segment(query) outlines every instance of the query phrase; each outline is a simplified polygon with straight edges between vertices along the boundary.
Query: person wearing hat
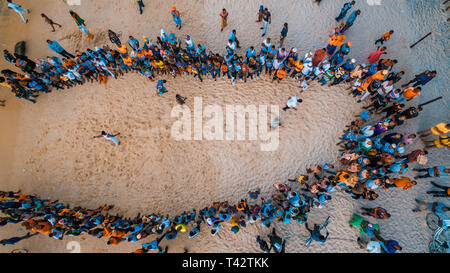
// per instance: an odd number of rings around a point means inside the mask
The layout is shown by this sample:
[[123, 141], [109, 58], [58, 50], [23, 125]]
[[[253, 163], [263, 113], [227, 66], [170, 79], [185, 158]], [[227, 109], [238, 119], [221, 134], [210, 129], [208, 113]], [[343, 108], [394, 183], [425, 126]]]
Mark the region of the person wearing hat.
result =
[[292, 58], [295, 61], [299, 60], [298, 59], [297, 47], [296, 49], [295, 47], [291, 49], [288, 55], [288, 58]]
[[178, 27], [180, 30], [182, 27], [182, 23], [181, 19], [180, 14], [177, 10], [176, 7], [173, 6], [170, 13], [171, 13], [171, 14], [173, 18], [174, 23], [175, 21], [176, 27]]

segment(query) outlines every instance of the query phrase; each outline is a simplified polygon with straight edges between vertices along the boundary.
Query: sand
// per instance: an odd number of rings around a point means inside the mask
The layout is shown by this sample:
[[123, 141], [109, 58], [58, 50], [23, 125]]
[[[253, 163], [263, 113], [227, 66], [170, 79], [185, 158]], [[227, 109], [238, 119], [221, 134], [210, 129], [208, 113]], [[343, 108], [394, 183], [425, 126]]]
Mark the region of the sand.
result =
[[[235, 202], [246, 196], [247, 191], [260, 188], [264, 197], [272, 193], [272, 183], [281, 183], [303, 172], [305, 168], [327, 161], [335, 162], [338, 155], [336, 143], [344, 128], [361, 110], [346, 90], [347, 86], [322, 87], [316, 83], [300, 96], [304, 101], [298, 109], [281, 113], [280, 146], [275, 152], [261, 152], [258, 141], [176, 141], [169, 135], [174, 120], [170, 115], [177, 93], [187, 97], [187, 106], [193, 110], [193, 97], [202, 97], [204, 105], [251, 104], [274, 104], [283, 107], [289, 96], [298, 95], [298, 84], [289, 78], [276, 85], [267, 77], [232, 86], [229, 81], [205, 79], [203, 83], [189, 77], [167, 78], [168, 93], [162, 96], [155, 95], [155, 84], [141, 75], [130, 73], [117, 80], [110, 80], [106, 85], [90, 84], [39, 96], [37, 105], [14, 99], [5, 88], [0, 90], [0, 98], [8, 98], [7, 107], [0, 108], [0, 119], [3, 130], [0, 136], [0, 189], [16, 190], [91, 208], [107, 203], [115, 204], [114, 212], [133, 217], [137, 212], [150, 213], [155, 212], [173, 215], [193, 208], [200, 209], [217, 200]], [[154, 40], [162, 27], [182, 38], [188, 33], [196, 43], [202, 43], [215, 52], [223, 52], [230, 30], [235, 28], [243, 50], [251, 44], [258, 48], [262, 40], [260, 26], [254, 22], [260, 1], [153, 1], [153, 11], [147, 1], [144, 14], [140, 16], [135, 2], [96, 0], [81, 0], [82, 6], [68, 6], [61, 1], [42, 0], [38, 1], [19, 1], [23, 6], [32, 10], [29, 23], [25, 25], [17, 14], [4, 8], [0, 9], [1, 46], [11, 49], [18, 40], [27, 41], [27, 54], [34, 59], [52, 54], [45, 44], [46, 38], [57, 39], [69, 52], [107, 43], [106, 30], [122, 31], [124, 38], [131, 34], [140, 39], [144, 34]], [[351, 56], [362, 62], [374, 47], [373, 42], [383, 33], [393, 28], [397, 32], [387, 44], [389, 57], [398, 59], [400, 64], [395, 70], [405, 70], [408, 78], [426, 69], [438, 70], [438, 77], [425, 87], [422, 97], [411, 103], [411, 106], [444, 94], [444, 99], [427, 108], [423, 115], [399, 129], [400, 133], [415, 132], [449, 120], [448, 101], [443, 86], [448, 86], [448, 63], [442, 59], [448, 54], [446, 15], [440, 11], [440, 1], [383, 1], [381, 6], [370, 6], [363, 0], [358, 5], [363, 14], [346, 34], [353, 45]], [[430, 186], [427, 179], [409, 191], [392, 190], [370, 203], [352, 200], [347, 194], [337, 192], [325, 208], [315, 209], [309, 214], [310, 222], [320, 223], [330, 214], [330, 240], [325, 244], [313, 243], [308, 249], [303, 246], [307, 232], [301, 224], [275, 224], [281, 235], [288, 239], [285, 252], [365, 252], [356, 245], [357, 230], [349, 227], [348, 220], [362, 206], [384, 206], [393, 216], [387, 221], [379, 221], [384, 237], [398, 240], [406, 252], [426, 252], [431, 235], [425, 224], [425, 215], [411, 213], [415, 197], [426, 198], [425, 192]], [[310, 1], [261, 1], [271, 10], [273, 18], [267, 36], [277, 39], [283, 23], [288, 21], [290, 29], [284, 47], [296, 47], [303, 53], [325, 46], [328, 32], [344, 1], [325, 1], [318, 7]], [[196, 239], [188, 240], [184, 235], [169, 243], [169, 252], [182, 252], [185, 246], [191, 252], [259, 252], [255, 237], [270, 232], [260, 224], [250, 225], [235, 236], [226, 224], [216, 237], [211, 237], [206, 227]], [[70, 252], [65, 246], [73, 237], [59, 241], [36, 236], [14, 246], [0, 248], [1, 253], [24, 247], [34, 252]], [[130, 252], [140, 247], [139, 243], [126, 243], [109, 248], [104, 241], [84, 235], [73, 239], [81, 243], [81, 252]], [[87, 27], [95, 36], [92, 42], [83, 37], [68, 13], [68, 8], [77, 11], [86, 21]], [[120, 133], [121, 146], [117, 147], [103, 139], [92, 139], [102, 130]], [[431, 151], [429, 166], [449, 164], [447, 151]], [[184, 27], [177, 31], [168, 13], [173, 4], [181, 11]], [[42, 12], [64, 26], [53, 34], [38, 14]], [[223, 6], [230, 14], [228, 27], [221, 34], [218, 14]], [[0, 229], [0, 238], [22, 234], [16, 224]], [[430, 31], [434, 34], [412, 50], [409, 45]], [[13, 69], [2, 58], [0, 66]], [[415, 143], [408, 151], [423, 144]]]

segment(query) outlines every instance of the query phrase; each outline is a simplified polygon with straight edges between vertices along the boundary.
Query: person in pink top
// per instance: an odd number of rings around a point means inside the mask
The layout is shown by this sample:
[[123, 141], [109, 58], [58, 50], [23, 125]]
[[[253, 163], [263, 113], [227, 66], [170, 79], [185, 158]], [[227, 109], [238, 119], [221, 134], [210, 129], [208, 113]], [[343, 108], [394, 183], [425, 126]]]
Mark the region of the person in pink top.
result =
[[370, 64], [374, 64], [379, 62], [380, 59], [383, 54], [387, 54], [386, 49], [386, 47], [378, 47], [378, 49], [377, 50], [370, 53], [368, 57], [368, 60]]

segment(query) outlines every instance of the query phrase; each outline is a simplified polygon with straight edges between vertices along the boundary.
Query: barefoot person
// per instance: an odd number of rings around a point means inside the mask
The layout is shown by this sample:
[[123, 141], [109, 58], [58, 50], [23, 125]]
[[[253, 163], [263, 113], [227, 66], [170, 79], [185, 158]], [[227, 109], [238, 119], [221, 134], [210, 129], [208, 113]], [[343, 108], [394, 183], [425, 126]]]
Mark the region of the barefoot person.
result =
[[375, 42], [375, 46], [377, 43], [381, 43], [383, 45], [385, 41], [388, 41], [393, 33], [394, 33], [394, 30], [390, 30], [390, 31], [382, 35], [380, 39], [379, 39]]
[[116, 145], [117, 146], [121, 145], [120, 144], [120, 143], [115, 137], [119, 135], [120, 133], [113, 135], [110, 134], [105, 132], [106, 131], [102, 131], [101, 133], [102, 134], [98, 136], [94, 136], [94, 138], [104, 137], [106, 139], [113, 141]]
[[443, 135], [448, 133], [449, 131], [450, 133], [450, 124], [446, 123], [440, 123], [436, 125], [427, 130], [422, 131], [418, 132], [419, 136], [422, 138], [424, 138], [433, 135]]
[[56, 25], [60, 27], [60, 28], [63, 26], [55, 22], [51, 19], [47, 17], [44, 13], [41, 13], [41, 17], [44, 18], [45, 22], [45, 23], [49, 24], [52, 28], [52, 32], [55, 32], [55, 28], [54, 25]]
[[181, 17], [179, 11], [175, 8], [177, 7], [173, 6], [170, 13], [171, 13], [174, 23], [175, 21], [176, 27], [178, 27], [180, 29], [182, 28], [182, 24]]
[[225, 8], [223, 8], [221, 13], [219, 14], [221, 18], [221, 33], [226, 26], [227, 26], [227, 22], [228, 16], [229, 15]]
[[31, 10], [21, 8], [21, 5], [14, 3], [10, 0], [7, 0], [8, 4], [7, 5], [8, 8], [12, 9], [19, 14], [24, 22], [27, 23], [28, 21], [29, 20], [24, 17], [23, 13], [29, 13], [30, 11]]
[[297, 104], [297, 103], [301, 103], [303, 101], [302, 99], [298, 99], [297, 96], [291, 96], [289, 100], [287, 102], [286, 107], [283, 108], [284, 112], [285, 111], [291, 108], [298, 109], [296, 108]]

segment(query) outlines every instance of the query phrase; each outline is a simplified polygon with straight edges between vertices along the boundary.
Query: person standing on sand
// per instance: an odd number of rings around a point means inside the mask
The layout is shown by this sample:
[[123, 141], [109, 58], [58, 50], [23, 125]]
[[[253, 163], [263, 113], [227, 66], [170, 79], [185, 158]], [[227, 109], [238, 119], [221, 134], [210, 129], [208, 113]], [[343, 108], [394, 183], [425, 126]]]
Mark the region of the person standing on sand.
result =
[[121, 145], [120, 144], [120, 143], [115, 137], [119, 135], [120, 133], [113, 135], [110, 134], [105, 132], [106, 131], [102, 131], [101, 133], [102, 134], [98, 136], [94, 136], [94, 138], [104, 137], [106, 139], [113, 141], [116, 145], [117, 146]]
[[66, 51], [57, 41], [53, 40], [54, 41], [48, 40], [47, 41], [48, 47], [55, 52], [63, 56], [64, 57], [72, 59], [76, 57]]
[[263, 14], [263, 19], [262, 17], [263, 25], [261, 28], [262, 29], [264, 29], [264, 34], [263, 32], [262, 37], [265, 36], [266, 33], [268, 28], [268, 24], [271, 24], [271, 13], [267, 10], [269, 9], [265, 8]]
[[59, 24], [54, 22], [53, 20], [49, 18], [43, 13], [41, 13], [41, 17], [44, 18], [45, 22], [45, 23], [49, 24], [52, 28], [53, 29], [52, 32], [55, 32], [55, 28], [54, 25], [56, 25], [60, 27], [61, 29], [62, 25]]
[[143, 12], [143, 9], [145, 6], [142, 0], [137, 0], [138, 5], [139, 7], [140, 13], [142, 16]]
[[173, 18], [174, 23], [175, 21], [176, 27], [178, 27], [180, 30], [182, 27], [182, 23], [180, 14], [177, 10], [175, 6], [173, 6], [170, 13], [171, 13], [171, 14]]
[[258, 19], [254, 22], [261, 22], [263, 17], [264, 7], [263, 5], [260, 5], [258, 13]]
[[436, 71], [432, 71], [426, 70], [427, 71], [420, 73], [422, 74], [415, 75], [415, 78], [409, 82], [401, 86], [404, 87], [405, 87], [413, 83], [416, 83], [412, 86], [415, 87], [416, 87], [420, 85], [425, 85], [435, 77], [437, 73]]
[[221, 18], [221, 33], [223, 30], [227, 25], [227, 19], [229, 14], [228, 13], [225, 8], [223, 8], [221, 13], [219, 14]]
[[29, 9], [25, 9], [21, 8], [21, 5], [14, 3], [10, 0], [7, 0], [8, 4], [7, 3], [8, 8], [10, 8], [12, 9], [19, 14], [24, 22], [27, 23], [28, 21], [29, 20], [24, 17], [23, 13], [30, 13], [30, 11]]
[[343, 33], [351, 27], [354, 23], [356, 19], [361, 13], [361, 11], [360, 10], [356, 10], [348, 17], [346, 23], [343, 28], [342, 27], [341, 33]]
[[345, 3], [341, 10], [339, 15], [334, 19], [339, 22], [340, 21], [345, 17], [348, 11], [349, 10], [355, 5], [355, 1], [351, 1], [353, 2], [349, 2]]
[[283, 47], [283, 44], [288, 32], [288, 23], [284, 23], [283, 29], [281, 30], [280, 41], [279, 39], [280, 47]]

